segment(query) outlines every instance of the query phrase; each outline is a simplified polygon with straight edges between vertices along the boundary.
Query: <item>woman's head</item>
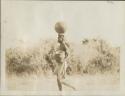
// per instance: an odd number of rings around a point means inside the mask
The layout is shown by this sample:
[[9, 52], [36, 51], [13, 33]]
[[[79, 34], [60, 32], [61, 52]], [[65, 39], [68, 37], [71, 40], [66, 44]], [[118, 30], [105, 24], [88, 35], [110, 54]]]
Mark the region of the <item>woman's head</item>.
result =
[[64, 34], [58, 34], [58, 42], [61, 43], [64, 41]]

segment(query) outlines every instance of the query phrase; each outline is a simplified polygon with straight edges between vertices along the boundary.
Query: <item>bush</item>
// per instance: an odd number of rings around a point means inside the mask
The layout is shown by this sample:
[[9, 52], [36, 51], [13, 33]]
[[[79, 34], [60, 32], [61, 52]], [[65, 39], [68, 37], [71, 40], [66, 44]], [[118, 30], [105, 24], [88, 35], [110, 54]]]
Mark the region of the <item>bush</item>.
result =
[[[97, 52], [97, 54], [94, 58], [90, 58], [88, 61], [88, 62], [84, 71], [91, 74], [100, 73], [109, 72], [113, 73], [114, 72], [118, 72], [120, 67], [118, 66], [120, 66], [119, 63], [120, 63], [119, 60], [120, 56], [119, 55], [120, 51], [119, 50], [121, 49], [117, 48], [114, 48], [110, 46], [103, 40], [97, 40], [95, 41], [94, 39], [95, 44], [94, 42], [94, 48]], [[91, 47], [92, 46], [91, 42], [92, 44], [93, 42], [90, 41]]]

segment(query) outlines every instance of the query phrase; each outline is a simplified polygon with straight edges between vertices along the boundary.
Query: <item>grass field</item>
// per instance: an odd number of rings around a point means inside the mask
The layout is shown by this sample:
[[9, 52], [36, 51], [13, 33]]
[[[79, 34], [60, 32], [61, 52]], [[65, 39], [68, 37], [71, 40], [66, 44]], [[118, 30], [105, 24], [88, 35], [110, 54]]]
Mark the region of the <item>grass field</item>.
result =
[[[88, 90], [115, 90], [119, 89], [120, 82], [119, 78], [120, 70], [120, 47], [113, 47], [109, 45], [106, 41], [98, 39], [84, 39], [81, 44], [70, 43], [72, 42], [69, 43], [70, 47], [69, 48], [69, 55], [67, 60], [67, 64], [70, 66], [71, 70], [70, 75], [67, 76], [65, 82], [69, 83], [75, 87], [77, 91]], [[51, 74], [52, 66], [52, 64], [54, 69], [57, 64], [55, 57], [58, 46], [57, 47], [57, 42], [53, 40], [45, 40], [35, 45], [37, 46], [23, 48], [22, 44], [18, 47], [6, 49], [6, 65], [7, 81], [6, 85], [8, 90], [31, 90], [50, 91], [58, 91], [58, 88], [56, 80], [56, 76]], [[63, 90], [73, 90], [65, 86], [63, 86]]]

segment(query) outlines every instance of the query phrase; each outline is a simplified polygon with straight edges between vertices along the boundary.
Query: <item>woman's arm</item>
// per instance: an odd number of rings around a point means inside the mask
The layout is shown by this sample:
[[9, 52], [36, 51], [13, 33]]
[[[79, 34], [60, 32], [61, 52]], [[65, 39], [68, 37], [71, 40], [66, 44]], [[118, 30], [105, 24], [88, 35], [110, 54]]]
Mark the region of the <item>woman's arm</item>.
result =
[[68, 56], [68, 49], [69, 49], [66, 42], [63, 42], [63, 44], [65, 51], [64, 49], [65, 53], [65, 58], [69, 57]]

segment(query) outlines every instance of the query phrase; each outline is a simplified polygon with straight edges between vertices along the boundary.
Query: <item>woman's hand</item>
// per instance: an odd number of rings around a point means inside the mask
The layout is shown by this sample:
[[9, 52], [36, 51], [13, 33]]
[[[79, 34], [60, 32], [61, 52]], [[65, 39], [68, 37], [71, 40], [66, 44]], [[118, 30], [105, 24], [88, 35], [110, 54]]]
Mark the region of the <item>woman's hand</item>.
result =
[[65, 52], [65, 58], [69, 57], [68, 56], [68, 54], [66, 50]]

